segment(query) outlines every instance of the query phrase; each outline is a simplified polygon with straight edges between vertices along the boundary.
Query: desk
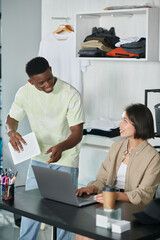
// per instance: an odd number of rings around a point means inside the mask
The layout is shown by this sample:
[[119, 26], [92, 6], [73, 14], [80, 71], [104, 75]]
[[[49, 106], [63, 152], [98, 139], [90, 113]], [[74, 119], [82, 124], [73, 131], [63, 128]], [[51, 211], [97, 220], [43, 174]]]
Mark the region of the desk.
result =
[[96, 204], [85, 207], [79, 208], [72, 206], [49, 200], [42, 198], [38, 190], [33, 190], [25, 192], [23, 187], [17, 187], [15, 194], [15, 198], [13, 203], [8, 203], [10, 202], [0, 200], [0, 208], [10, 212], [28, 217], [32, 219], [40, 221], [55, 227], [57, 227], [95, 239], [100, 240], [114, 239], [119, 240], [147, 239], [151, 240], [160, 237], [160, 231], [158, 226], [154, 225], [148, 225], [150, 226], [143, 225], [137, 222], [132, 215], [133, 212], [138, 212], [142, 210], [138, 207], [128, 203], [116, 202], [116, 208], [121, 207], [122, 209], [122, 219], [131, 221], [131, 230], [121, 234], [113, 233], [108, 230], [96, 226], [96, 208], [102, 207], [100, 204]]

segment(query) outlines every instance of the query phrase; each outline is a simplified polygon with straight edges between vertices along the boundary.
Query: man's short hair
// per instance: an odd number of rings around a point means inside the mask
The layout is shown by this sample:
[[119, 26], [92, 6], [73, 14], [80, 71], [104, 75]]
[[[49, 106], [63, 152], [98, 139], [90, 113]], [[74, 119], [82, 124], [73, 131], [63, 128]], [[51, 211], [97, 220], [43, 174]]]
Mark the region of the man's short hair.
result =
[[37, 57], [32, 59], [26, 64], [26, 72], [28, 75], [30, 77], [34, 75], [40, 74], [44, 72], [49, 68], [49, 64], [47, 60], [45, 58], [41, 57]]
[[129, 106], [128, 106], [125, 110], [128, 117], [133, 124], [136, 130], [135, 136], [134, 137], [138, 139], [139, 138], [146, 140], [150, 138], [154, 138], [155, 137], [154, 128], [154, 123], [152, 114], [148, 107], [142, 104], [133, 104]]

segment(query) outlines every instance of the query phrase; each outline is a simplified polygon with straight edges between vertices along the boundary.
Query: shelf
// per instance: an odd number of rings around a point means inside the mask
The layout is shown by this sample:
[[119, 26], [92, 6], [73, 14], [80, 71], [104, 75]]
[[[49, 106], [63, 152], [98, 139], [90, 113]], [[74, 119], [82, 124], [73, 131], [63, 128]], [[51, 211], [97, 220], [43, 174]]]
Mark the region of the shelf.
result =
[[86, 57], [80, 57], [80, 59], [100, 60], [115, 61], [159, 61], [159, 46], [158, 48], [159, 42], [159, 8], [138, 8], [134, 9], [128, 9], [110, 10], [97, 12], [83, 13], [78, 13], [75, 15], [76, 21], [76, 26], [75, 30], [76, 36], [76, 57], [79, 57], [78, 52], [81, 48], [81, 44], [84, 40], [86, 36], [92, 35], [92, 27], [101, 27], [108, 30], [112, 27], [114, 27], [117, 36], [121, 38], [136, 37], [142, 38], [142, 37], [146, 38], [146, 57], [137, 59], [135, 58], [119, 58], [111, 57], [113, 58], [97, 57], [92, 58]]
[[109, 147], [105, 146], [102, 146], [94, 144], [83, 143], [82, 146], [82, 148], [91, 148], [99, 150], [102, 150], [108, 152], [109, 151]]

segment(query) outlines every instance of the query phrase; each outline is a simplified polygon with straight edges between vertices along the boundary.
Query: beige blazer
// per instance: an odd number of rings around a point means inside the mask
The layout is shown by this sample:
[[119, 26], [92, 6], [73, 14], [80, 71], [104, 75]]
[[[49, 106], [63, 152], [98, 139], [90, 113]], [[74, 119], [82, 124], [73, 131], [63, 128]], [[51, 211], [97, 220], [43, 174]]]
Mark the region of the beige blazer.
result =
[[[156, 149], [151, 146], [147, 141], [143, 141], [142, 143], [138, 145], [135, 149], [132, 150], [129, 161], [127, 167], [125, 181], [125, 191], [129, 198], [130, 202], [136, 205], [144, 205], [148, 204], [153, 197], [160, 181], [160, 156]], [[101, 192], [102, 187], [109, 184], [114, 185], [118, 169], [120, 165], [124, 158], [127, 151], [128, 140], [124, 140], [119, 142], [114, 143], [111, 147], [107, 157], [102, 164], [96, 178], [96, 180], [89, 183], [87, 186], [94, 185], [98, 188], [98, 192]]]

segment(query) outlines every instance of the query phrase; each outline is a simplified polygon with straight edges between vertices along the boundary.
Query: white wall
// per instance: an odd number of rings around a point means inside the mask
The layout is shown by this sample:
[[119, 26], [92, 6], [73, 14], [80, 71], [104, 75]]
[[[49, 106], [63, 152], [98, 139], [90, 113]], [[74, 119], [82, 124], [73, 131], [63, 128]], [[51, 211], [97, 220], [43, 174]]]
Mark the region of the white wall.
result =
[[[41, 1], [37, 0], [31, 1], [33, 0], [2, 0], [2, 18], [1, 22], [2, 24], [1, 29], [2, 27], [2, 109], [2, 127], [3, 149], [3, 158], [4, 166], [12, 167], [13, 165], [10, 154], [8, 148], [8, 138], [4, 127], [5, 123], [6, 117], [13, 101], [15, 94], [19, 87], [27, 83], [27, 76], [25, 72], [25, 64], [33, 57], [37, 56], [41, 35]], [[26, 175], [29, 161], [27, 161], [23, 164], [19, 164], [13, 167], [17, 169], [21, 173], [17, 178], [17, 183], [24, 184]], [[20, 126], [20, 133], [23, 134], [28, 133], [30, 130], [29, 125], [26, 118]]]
[[[101, 117], [108, 117], [114, 120], [119, 120], [124, 109], [128, 104], [139, 102], [144, 103], [144, 93], [145, 89], [152, 89], [160, 88], [160, 83], [159, 79], [160, 73], [160, 62], [143, 62], [139, 61], [135, 62], [123, 61], [111, 61], [96, 60], [91, 61], [91, 65], [83, 76], [84, 94], [84, 102], [86, 121]], [[42, 0], [42, 38], [49, 33], [56, 30], [59, 24], [65, 23], [71, 24], [75, 30], [75, 13], [99, 11], [103, 10], [105, 7], [114, 6], [137, 5], [148, 4], [154, 7], [160, 7], [160, 0], [147, 0], [149, 1], [141, 0], [79, 0]], [[90, 149], [82, 148], [80, 156], [80, 184], [84, 184], [96, 174], [95, 169], [92, 169], [92, 166], [98, 166], [105, 156], [104, 151], [95, 149]], [[151, 93], [149, 96], [149, 106], [154, 116], [154, 110], [153, 106], [159, 102], [160, 102], [160, 94], [155, 94]], [[92, 142], [100, 141], [99, 144], [106, 145], [106, 139], [92, 138]], [[69, 17], [70, 19], [67, 23], [63, 20], [52, 19], [52, 17]], [[153, 141], [149, 141], [155, 145], [159, 145], [159, 137]], [[87, 167], [88, 174], [84, 171]]]
[[[88, 69], [83, 78], [84, 84], [84, 100], [86, 119], [87, 121], [101, 116], [110, 118], [115, 120], [120, 119], [124, 108], [131, 103], [139, 102], [144, 103], [144, 90], [152, 88], [160, 88], [159, 78], [160, 72], [160, 62], [132, 62], [122, 61], [124, 62], [116, 61], [91, 61], [91, 65]], [[102, 10], [106, 7], [111, 6], [140, 5], [148, 4], [155, 7], [160, 7], [160, 1], [158, 0], [102, 0], [80, 0], [58, 0], [60, 1], [52, 0], [42, 0], [42, 38], [49, 33], [56, 29], [61, 23], [65, 23], [64, 20], [60, 20], [52, 19], [52, 17], [70, 17], [69, 23], [75, 28], [75, 13], [98, 11]], [[160, 101], [160, 94], [149, 94], [149, 106], [153, 112], [154, 116], [154, 110], [153, 106]]]

